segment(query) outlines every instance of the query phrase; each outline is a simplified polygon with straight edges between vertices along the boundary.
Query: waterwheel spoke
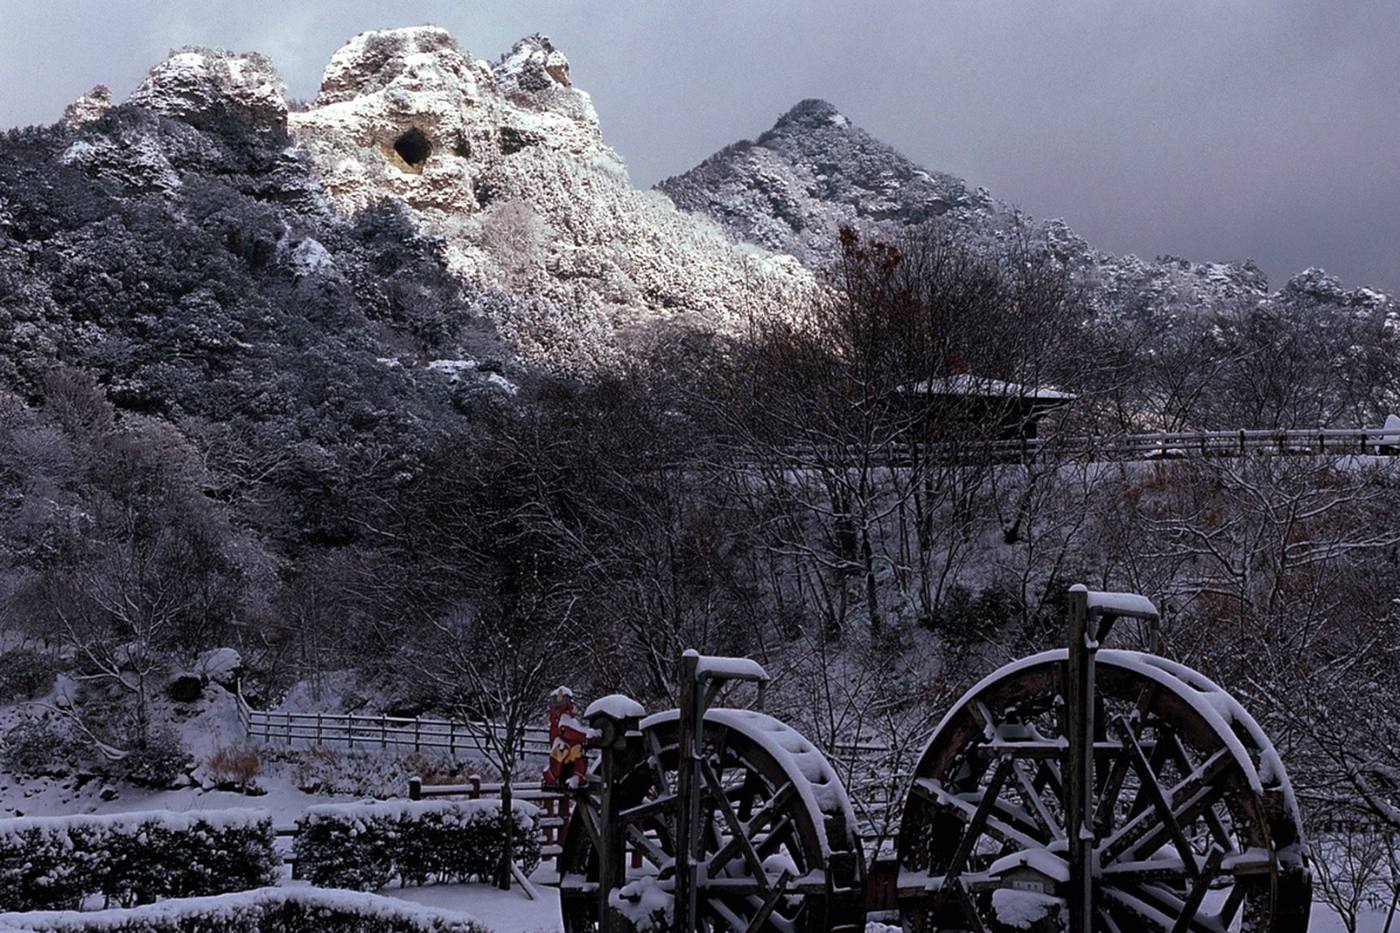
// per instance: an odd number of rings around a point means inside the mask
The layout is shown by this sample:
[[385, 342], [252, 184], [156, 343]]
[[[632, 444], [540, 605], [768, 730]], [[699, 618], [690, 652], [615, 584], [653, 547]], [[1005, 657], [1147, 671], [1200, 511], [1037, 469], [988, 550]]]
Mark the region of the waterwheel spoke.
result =
[[[1181, 899], [1164, 898], [1164, 892], [1146, 885], [1132, 888], [1107, 888], [1102, 891], [1106, 909], [1111, 913], [1120, 913], [1127, 922], [1125, 928], [1136, 933], [1172, 933], [1180, 916]], [[1188, 915], [1184, 933], [1226, 933], [1213, 919]]]
[[623, 810], [618, 814], [621, 820], [629, 822], [642, 822], [657, 814], [674, 809], [676, 802], [675, 795], [666, 793], [646, 800], [635, 806]]
[[674, 864], [674, 855], [668, 852], [657, 842], [648, 837], [637, 825], [633, 824], [627, 826], [625, 830], [626, 837], [635, 844], [645, 858], [652, 862], [659, 869], [664, 869]]
[[1217, 847], [1212, 847], [1198, 878], [1189, 893], [1171, 933], [1187, 933], [1191, 918], [1196, 916], [1200, 910], [1205, 897], [1221, 866], [1223, 851]]
[[1035, 816], [1038, 823], [1050, 839], [1061, 840], [1065, 839], [1065, 832], [1053, 815], [1031, 776], [1027, 774], [1023, 762], [1017, 759], [1012, 759], [1012, 767], [1023, 797], [1029, 804], [1030, 812]]
[[1130, 725], [1125, 718], [1120, 717], [1118, 722], [1128, 754], [1131, 758], [1132, 766], [1140, 776], [1142, 789], [1170, 837], [1188, 874], [1195, 878], [1199, 872], [1195, 852], [1187, 839], [1184, 831], [1166, 797], [1157, 774], [1150, 763]]
[[[707, 866], [708, 873], [713, 876], [718, 874], [727, 862], [740, 852], [741, 847], [751, 847], [756, 855], [762, 852], [762, 844], [754, 845], [751, 839], [766, 825], [785, 810], [795, 793], [792, 783], [786, 783], [771, 797], [747, 820], [736, 817], [745, 830], [736, 833], [713, 854]], [[769, 834], [770, 838], [777, 827]]]
[[[1107, 773], [1098, 791], [1099, 800], [1094, 817], [1096, 831], [1100, 837], [1110, 834], [1114, 827], [1115, 809], [1132, 760], [1129, 750], [1124, 748], [1122, 753], [1115, 756], [1112, 767]], [[1135, 703], [1132, 722], [1136, 724], [1135, 737], [1140, 745], [1141, 737], [1146, 728], [1148, 711], [1157, 695], [1157, 686], [1154, 682], [1144, 687], [1139, 693]]]
[[789, 840], [793, 827], [793, 818], [785, 813], [770, 831], [755, 843], [755, 849], [761, 857], [775, 853], [782, 844]]
[[952, 882], [953, 892], [970, 926], [973, 933], [987, 933], [985, 925], [975, 903], [966, 887], [959, 878], [954, 878]]
[[1104, 933], [1123, 933], [1122, 929], [1107, 910], [1102, 907], [1096, 906], [1094, 911], [1099, 926], [1103, 929]]
[[781, 899], [785, 896], [788, 884], [792, 876], [785, 868], [756, 912], [745, 929], [745, 933], [757, 933], [766, 922]]
[[[1148, 758], [1149, 766], [1154, 774], [1161, 772], [1168, 758], [1167, 747], [1163, 742], [1159, 741], [1154, 744]], [[1151, 807], [1151, 800], [1146, 794], [1144, 786], [1140, 783], [1131, 804], [1128, 809], [1128, 818], [1131, 819]], [[1162, 728], [1159, 724], [1158, 729]]]
[[[1224, 786], [1216, 783], [1235, 762], [1227, 749], [1221, 749], [1173, 788], [1167, 798], [1171, 801], [1167, 809], [1177, 824], [1192, 821], [1222, 796], [1225, 790]], [[1108, 864], [1126, 854], [1130, 860], [1143, 858], [1145, 853], [1152, 853], [1165, 842], [1169, 831], [1160, 821], [1154, 825], [1152, 819], [1156, 812], [1149, 808], [1143, 810], [1129, 820], [1105, 841], [1101, 850], [1102, 864]]]
[[[1202, 815], [1217, 845], [1225, 851], [1234, 849], [1234, 843], [1231, 835], [1212, 806], [1205, 809]], [[1196, 769], [1179, 737], [1173, 733], [1168, 735], [1167, 740], [1163, 743], [1173, 761], [1183, 774], [1190, 774]]]
[[1246, 894], [1245, 888], [1237, 883], [1231, 890], [1218, 916], [1219, 921], [1223, 928], [1228, 928], [1242, 905]]
[[743, 780], [739, 789], [739, 805], [738, 812], [741, 819], [748, 823], [752, 818], [754, 800], [758, 799], [759, 781], [758, 776], [752, 771], [746, 769]]
[[[966, 824], [976, 815], [977, 809], [970, 802], [948, 792], [938, 782], [925, 778], [919, 778], [915, 783], [939, 806], [950, 811]], [[1013, 845], [1020, 849], [1035, 849], [1043, 846], [1042, 842], [995, 817], [989, 815], [983, 820], [985, 830], [1002, 843]]]
[[648, 760], [660, 795], [674, 795], [675, 787], [671, 782], [668, 772], [662, 761], [663, 750], [659, 733], [655, 730], [647, 730], [645, 733], [649, 751]]
[[952, 891], [954, 882], [961, 873], [991, 815], [1001, 789], [1012, 771], [1012, 760], [1003, 758], [999, 763], [983, 793], [982, 799], [965, 827], [961, 840], [945, 871], [943, 884], [935, 900], [935, 909], [939, 909], [946, 901], [948, 893]]
[[600, 814], [597, 806], [591, 798], [585, 797], [578, 801], [574, 811], [579, 814], [595, 851], [602, 851], [602, 842], [599, 828]]
[[724, 791], [723, 787], [708, 760], [702, 760], [701, 765], [701, 772], [715, 799], [715, 807], [728, 825], [730, 832], [730, 841], [737, 841], [739, 849], [753, 876], [767, 887], [767, 876], [762, 863], [748, 835], [748, 828], [740, 821]]
[[[713, 771], [716, 779], [710, 783], [710, 791], [718, 798], [728, 799], [726, 790], [723, 785], [722, 778], [726, 765], [724, 760], [728, 745], [729, 729], [719, 729], [708, 755], [702, 758], [703, 765], [708, 770]], [[713, 849], [720, 845], [719, 831], [715, 823], [716, 810], [712, 808], [704, 808], [700, 838], [709, 842]]]

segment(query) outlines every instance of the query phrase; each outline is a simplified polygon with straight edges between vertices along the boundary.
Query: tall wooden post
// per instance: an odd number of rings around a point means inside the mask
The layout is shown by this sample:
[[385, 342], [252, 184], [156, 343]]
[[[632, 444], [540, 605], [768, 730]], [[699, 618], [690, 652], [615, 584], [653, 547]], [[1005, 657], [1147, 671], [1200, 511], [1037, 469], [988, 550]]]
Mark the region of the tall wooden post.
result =
[[1095, 853], [1093, 821], [1095, 684], [1094, 671], [1097, 632], [1092, 632], [1088, 608], [1088, 593], [1085, 587], [1075, 586], [1069, 592], [1068, 655], [1066, 693], [1068, 724], [1068, 766], [1064, 784], [1070, 883], [1068, 898], [1070, 916], [1069, 933], [1093, 933], [1094, 857]]
[[696, 928], [698, 873], [698, 828], [700, 821], [700, 793], [699, 752], [703, 736], [703, 695], [698, 682], [699, 654], [693, 650], [683, 653], [679, 669], [679, 729], [678, 750], [676, 867], [674, 929], [679, 933], [692, 933]]

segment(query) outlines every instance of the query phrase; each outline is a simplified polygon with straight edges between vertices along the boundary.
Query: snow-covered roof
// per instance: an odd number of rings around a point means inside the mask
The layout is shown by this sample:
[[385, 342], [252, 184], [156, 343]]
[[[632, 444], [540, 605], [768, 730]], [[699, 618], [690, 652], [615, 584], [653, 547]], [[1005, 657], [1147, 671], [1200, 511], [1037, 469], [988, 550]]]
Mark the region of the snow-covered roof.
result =
[[901, 391], [911, 394], [988, 397], [1009, 397], [1042, 400], [1069, 401], [1075, 399], [1075, 395], [1050, 388], [1034, 387], [965, 373], [934, 379], [924, 380], [901, 387]]

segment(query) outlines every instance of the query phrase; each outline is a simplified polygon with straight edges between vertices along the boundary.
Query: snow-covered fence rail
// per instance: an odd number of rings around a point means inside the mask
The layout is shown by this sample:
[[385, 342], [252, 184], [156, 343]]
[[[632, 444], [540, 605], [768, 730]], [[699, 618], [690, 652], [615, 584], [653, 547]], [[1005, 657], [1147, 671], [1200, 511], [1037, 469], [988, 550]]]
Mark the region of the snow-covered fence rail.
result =
[[1158, 459], [1194, 457], [1232, 457], [1254, 452], [1327, 455], [1337, 454], [1394, 455], [1400, 452], [1400, 430], [1391, 427], [1364, 429], [1313, 428], [1276, 430], [1270, 429], [1192, 432], [1166, 432], [1149, 434], [1034, 438], [991, 442], [987, 449], [1003, 458], [1054, 454], [1071, 459], [1111, 460]]
[[[948, 443], [933, 441], [917, 443], [918, 458], [923, 462], [1010, 463], [1050, 459], [1085, 462], [1106, 462], [1198, 458], [1231, 458], [1253, 453], [1320, 456], [1351, 455], [1400, 456], [1400, 426], [1381, 428], [1349, 429], [1319, 428], [1273, 430], [1265, 429], [1078, 436], [1056, 435], [1034, 438], [968, 440]], [[841, 459], [841, 448], [800, 446], [783, 449], [784, 457], [810, 466]], [[879, 465], [897, 468], [911, 465], [914, 452], [897, 443], [876, 453]], [[872, 453], [849, 449], [843, 455], [853, 460]]]
[[[263, 711], [253, 709], [239, 692], [237, 696], [239, 714], [246, 737], [269, 744], [304, 745], [342, 744], [351, 749], [443, 750], [452, 755], [484, 755], [491, 752], [493, 736], [498, 734], [501, 727], [486, 723], [473, 723], [429, 718], [376, 715]], [[549, 755], [548, 729], [541, 727], [530, 727], [524, 730], [518, 753], [521, 760], [542, 760]]]

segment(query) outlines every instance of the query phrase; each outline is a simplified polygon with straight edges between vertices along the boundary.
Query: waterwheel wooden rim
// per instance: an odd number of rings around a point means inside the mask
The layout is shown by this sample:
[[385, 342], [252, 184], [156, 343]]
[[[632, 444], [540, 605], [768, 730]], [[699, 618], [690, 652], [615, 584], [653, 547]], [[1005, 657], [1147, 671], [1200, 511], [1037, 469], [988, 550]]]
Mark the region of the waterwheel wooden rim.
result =
[[[1100, 733], [1096, 738], [1095, 836], [1099, 875], [1094, 926], [1109, 933], [1134, 931], [1292, 933], [1306, 931], [1311, 895], [1306, 845], [1288, 777], [1262, 730], [1234, 699], [1198, 672], [1159, 658], [1134, 652], [1102, 650], [1096, 655]], [[1037, 909], [1052, 917], [1068, 878], [1060, 772], [1068, 760], [1063, 701], [1068, 653], [1061, 649], [1018, 661], [992, 674], [967, 693], [941, 722], [921, 756], [906, 801], [898, 844], [900, 908], [906, 930], [998, 930], [1033, 921]]]
[[[864, 864], [854, 814], [839, 779], [819, 751], [794, 730], [770, 716], [747, 710], [711, 709], [704, 714], [705, 793], [702, 798], [703, 848], [706, 862], [697, 893], [703, 929], [805, 933], [864, 930]], [[626, 883], [613, 897], [640, 927], [646, 925], [644, 904], [665, 904], [673, 888], [673, 870], [678, 720], [674, 711], [647, 718], [641, 725], [645, 758], [614, 783], [628, 822], [629, 866], [636, 852], [642, 867], [628, 869]], [[592, 789], [579, 794], [560, 855], [560, 899], [563, 928], [570, 933], [598, 930], [598, 859], [590, 822], [596, 826], [599, 803]]]

